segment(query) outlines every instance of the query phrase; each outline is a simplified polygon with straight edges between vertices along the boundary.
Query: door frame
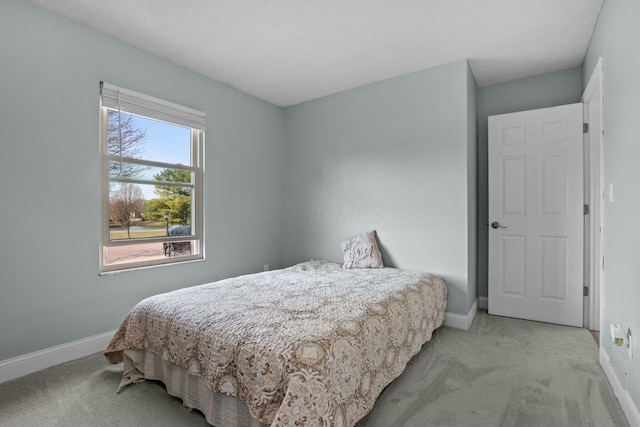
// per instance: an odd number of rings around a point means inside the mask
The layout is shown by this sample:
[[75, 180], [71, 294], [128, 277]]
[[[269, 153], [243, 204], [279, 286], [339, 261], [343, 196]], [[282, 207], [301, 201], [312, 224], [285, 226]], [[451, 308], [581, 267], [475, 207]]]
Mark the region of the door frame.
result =
[[585, 215], [584, 258], [584, 275], [585, 285], [589, 290], [589, 295], [584, 298], [584, 326], [592, 330], [601, 330], [600, 322], [601, 318], [600, 313], [601, 290], [603, 287], [604, 271], [602, 247], [602, 211], [603, 191], [602, 154], [604, 133], [603, 124], [603, 60], [601, 56], [598, 61], [582, 96], [581, 101], [584, 107], [584, 122], [588, 123], [589, 129], [584, 138], [585, 166], [585, 188], [584, 192], [585, 204], [589, 204], [589, 214]]

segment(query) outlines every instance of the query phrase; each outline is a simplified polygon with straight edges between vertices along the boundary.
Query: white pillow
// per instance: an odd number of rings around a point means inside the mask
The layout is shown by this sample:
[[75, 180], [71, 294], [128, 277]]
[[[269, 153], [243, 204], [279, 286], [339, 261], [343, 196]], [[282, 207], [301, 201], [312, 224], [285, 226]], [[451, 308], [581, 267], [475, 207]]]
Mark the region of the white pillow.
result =
[[347, 269], [366, 268], [383, 268], [384, 266], [380, 252], [377, 244], [376, 231], [373, 230], [368, 232], [355, 236], [341, 243], [344, 259], [344, 263], [343, 268]]

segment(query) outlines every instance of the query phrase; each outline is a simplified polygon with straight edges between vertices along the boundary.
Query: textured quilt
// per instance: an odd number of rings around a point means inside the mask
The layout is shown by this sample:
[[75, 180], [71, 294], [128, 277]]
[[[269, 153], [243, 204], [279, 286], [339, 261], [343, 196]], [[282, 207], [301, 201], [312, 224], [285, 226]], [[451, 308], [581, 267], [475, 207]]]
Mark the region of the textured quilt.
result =
[[447, 288], [442, 280], [429, 274], [390, 268], [372, 269], [343, 269], [339, 263], [310, 261], [286, 269], [239, 277], [170, 292], [145, 299], [132, 309], [113, 338], [104, 354], [111, 363], [121, 362], [123, 349], [142, 349], [155, 353], [166, 361], [204, 379], [212, 391], [238, 398], [246, 402], [252, 415], [260, 421], [273, 426], [352, 426], [371, 410], [380, 391], [403, 371], [407, 363], [431, 337], [434, 330], [442, 324], [446, 309]]

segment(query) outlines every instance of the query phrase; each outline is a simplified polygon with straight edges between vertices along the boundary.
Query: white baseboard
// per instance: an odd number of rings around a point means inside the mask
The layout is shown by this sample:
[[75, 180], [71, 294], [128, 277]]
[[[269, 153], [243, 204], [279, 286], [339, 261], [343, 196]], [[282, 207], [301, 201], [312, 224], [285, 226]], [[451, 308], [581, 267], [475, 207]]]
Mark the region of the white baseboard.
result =
[[0, 362], [0, 383], [8, 381], [52, 366], [63, 363], [102, 351], [106, 348], [116, 331], [112, 331], [41, 350], [1, 361]]
[[488, 308], [488, 297], [479, 297], [478, 300], [478, 308], [481, 309], [487, 310]]
[[600, 364], [604, 372], [612, 387], [615, 394], [619, 401], [631, 427], [640, 427], [640, 412], [628, 392], [624, 387], [616, 375], [610, 363], [610, 359], [605, 350], [601, 346], [600, 351]]
[[467, 315], [461, 315], [459, 314], [446, 312], [444, 321], [443, 325], [460, 329], [468, 330], [470, 328], [473, 321], [477, 313], [478, 307], [478, 300], [476, 300]]

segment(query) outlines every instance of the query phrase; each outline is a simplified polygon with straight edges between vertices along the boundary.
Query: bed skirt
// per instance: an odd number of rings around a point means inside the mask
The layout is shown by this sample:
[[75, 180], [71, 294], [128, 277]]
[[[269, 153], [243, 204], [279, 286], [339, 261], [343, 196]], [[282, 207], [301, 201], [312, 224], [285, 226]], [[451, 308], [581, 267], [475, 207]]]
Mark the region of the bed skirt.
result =
[[158, 380], [165, 384], [168, 394], [181, 399], [186, 407], [196, 409], [203, 413], [208, 423], [218, 427], [267, 427], [251, 416], [245, 403], [239, 399], [217, 393], [212, 392], [203, 380], [196, 376], [190, 374], [183, 368], [165, 363], [158, 355], [142, 350], [124, 350], [124, 357], [123, 376], [119, 391], [125, 386], [132, 383], [147, 380]]

